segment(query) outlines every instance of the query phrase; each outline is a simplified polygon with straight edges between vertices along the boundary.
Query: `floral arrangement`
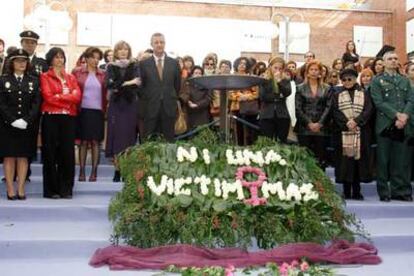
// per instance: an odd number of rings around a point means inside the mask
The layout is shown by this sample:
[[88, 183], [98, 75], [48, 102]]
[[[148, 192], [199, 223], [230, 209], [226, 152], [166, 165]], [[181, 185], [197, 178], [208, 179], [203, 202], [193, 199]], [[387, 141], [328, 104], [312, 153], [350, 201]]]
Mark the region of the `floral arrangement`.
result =
[[[257, 275], [262, 276], [334, 276], [334, 271], [328, 267], [324, 267], [314, 264], [310, 264], [304, 260], [301, 261], [295, 260], [290, 263], [284, 263], [280, 266], [275, 263], [268, 263], [265, 269], [258, 267], [248, 267], [240, 271], [242, 274], [249, 275], [253, 272], [257, 272]], [[179, 268], [172, 265], [163, 272], [156, 275], [168, 275], [165, 273], [181, 273], [181, 275], [190, 276], [202, 276], [206, 275], [213, 276], [234, 276], [236, 272], [235, 266], [229, 266], [225, 268], [221, 267], [207, 267], [201, 268], [195, 267], [183, 268]]]
[[365, 235], [362, 226], [353, 215], [346, 214], [343, 209], [344, 202], [336, 192], [330, 180], [318, 166], [314, 158], [303, 148], [278, 144], [271, 140], [261, 137], [252, 147], [244, 148], [218, 143], [218, 138], [208, 129], [191, 141], [174, 144], [151, 142], [131, 148], [120, 157], [121, 172], [125, 182], [124, 189], [113, 198], [109, 210], [109, 217], [113, 224], [113, 243], [123, 242], [140, 247], [150, 247], [180, 243], [185, 243], [210, 247], [249, 247], [255, 241], [259, 248], [271, 248], [281, 244], [306, 241], [324, 243], [336, 239], [352, 240], [355, 235]]

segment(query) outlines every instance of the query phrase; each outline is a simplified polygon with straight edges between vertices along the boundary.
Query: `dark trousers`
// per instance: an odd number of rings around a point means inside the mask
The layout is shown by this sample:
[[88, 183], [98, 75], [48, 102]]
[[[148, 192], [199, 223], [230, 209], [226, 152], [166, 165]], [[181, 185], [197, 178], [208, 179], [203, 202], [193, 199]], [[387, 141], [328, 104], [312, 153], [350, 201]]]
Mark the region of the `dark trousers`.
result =
[[44, 189], [43, 196], [48, 197], [55, 195], [59, 195], [62, 197], [71, 196], [74, 184], [75, 166], [75, 157], [74, 146], [76, 127], [76, 121], [75, 117], [67, 115], [54, 115], [44, 114], [42, 122], [42, 148], [43, 170], [43, 183]]
[[271, 119], [261, 119], [260, 121], [260, 125], [263, 136], [264, 135], [272, 139], [278, 140], [283, 143], [286, 143], [289, 132], [290, 124], [290, 119], [288, 118], [280, 118], [274, 117]]
[[[398, 142], [378, 135], [377, 138], [377, 192], [380, 197], [407, 196], [411, 196], [412, 192], [411, 182], [410, 184], [411, 176], [411, 169], [412, 147], [407, 145], [407, 142]], [[390, 186], [387, 185], [389, 181]]]
[[162, 102], [161, 107], [159, 111], [157, 116], [149, 118], [147, 115], [144, 119], [144, 135], [145, 139], [149, 138], [153, 135], [157, 135], [161, 134], [166, 141], [170, 142], [174, 142], [175, 130], [175, 125], [176, 117], [172, 117], [167, 115], [165, 111], [162, 107]]
[[354, 175], [353, 178], [353, 182], [344, 182], [343, 185], [343, 190], [345, 197], [351, 197], [351, 195], [355, 197], [355, 196], [359, 196], [361, 194], [361, 190], [359, 170], [359, 166], [358, 161], [354, 161], [353, 164], [354, 167], [352, 171]]
[[[258, 134], [256, 130], [246, 125], [242, 124], [243, 136], [243, 144], [244, 146], [251, 145], [255, 142], [257, 138], [257, 134]], [[246, 115], [240, 114], [241, 118], [250, 123], [254, 125], [258, 125], [258, 121], [257, 116], [259, 115]]]
[[313, 135], [298, 135], [298, 141], [300, 145], [307, 148], [314, 154], [318, 161], [322, 169], [326, 169], [326, 159], [325, 140], [325, 136]]

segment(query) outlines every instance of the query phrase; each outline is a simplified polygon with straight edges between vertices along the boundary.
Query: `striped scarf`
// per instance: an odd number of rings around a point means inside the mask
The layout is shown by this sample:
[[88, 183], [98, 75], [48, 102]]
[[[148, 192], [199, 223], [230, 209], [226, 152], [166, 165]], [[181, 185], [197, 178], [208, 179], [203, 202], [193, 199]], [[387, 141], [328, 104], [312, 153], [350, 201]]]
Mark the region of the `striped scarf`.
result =
[[[338, 101], [338, 108], [345, 116], [349, 120], [357, 118], [363, 110], [364, 102], [364, 92], [362, 91], [355, 90], [354, 94], [354, 98], [353, 103], [349, 92], [346, 90], [339, 94]], [[360, 159], [361, 133], [360, 129], [358, 126], [355, 131], [342, 131], [342, 149], [343, 155], [348, 157], [352, 157], [356, 160]]]

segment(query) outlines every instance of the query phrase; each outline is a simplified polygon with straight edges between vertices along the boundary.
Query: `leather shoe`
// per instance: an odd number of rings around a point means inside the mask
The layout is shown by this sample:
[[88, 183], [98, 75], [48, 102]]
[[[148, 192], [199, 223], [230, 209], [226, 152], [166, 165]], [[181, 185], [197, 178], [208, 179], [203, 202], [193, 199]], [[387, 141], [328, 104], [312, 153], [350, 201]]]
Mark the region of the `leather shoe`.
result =
[[413, 200], [412, 196], [408, 195], [404, 196], [393, 196], [392, 199], [402, 201], [413, 201]]
[[390, 202], [391, 201], [390, 197], [386, 196], [382, 197], [380, 197], [380, 201], [386, 202]]
[[64, 199], [72, 199], [73, 196], [71, 195], [65, 195], [61, 197]]
[[60, 195], [56, 194], [52, 194], [54, 195], [48, 195], [44, 196], [45, 198], [56, 199], [60, 199]]
[[352, 196], [352, 199], [357, 200], [362, 200], [360, 201], [364, 200], [364, 198], [362, 194], [356, 194]]

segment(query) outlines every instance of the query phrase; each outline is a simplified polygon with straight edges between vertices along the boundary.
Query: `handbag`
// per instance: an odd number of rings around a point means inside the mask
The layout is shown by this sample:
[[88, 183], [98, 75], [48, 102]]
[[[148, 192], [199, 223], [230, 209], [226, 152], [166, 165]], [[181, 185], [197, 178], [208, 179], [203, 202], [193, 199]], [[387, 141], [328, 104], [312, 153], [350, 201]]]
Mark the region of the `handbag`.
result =
[[259, 104], [257, 100], [251, 100], [249, 101], [241, 101], [239, 105], [240, 105], [240, 107], [239, 111], [241, 115], [257, 115], [259, 112]]
[[185, 114], [182, 109], [180, 101], [177, 101], [177, 105], [178, 115], [175, 124], [175, 134], [178, 135], [183, 133], [187, 131], [187, 124], [185, 116]]

